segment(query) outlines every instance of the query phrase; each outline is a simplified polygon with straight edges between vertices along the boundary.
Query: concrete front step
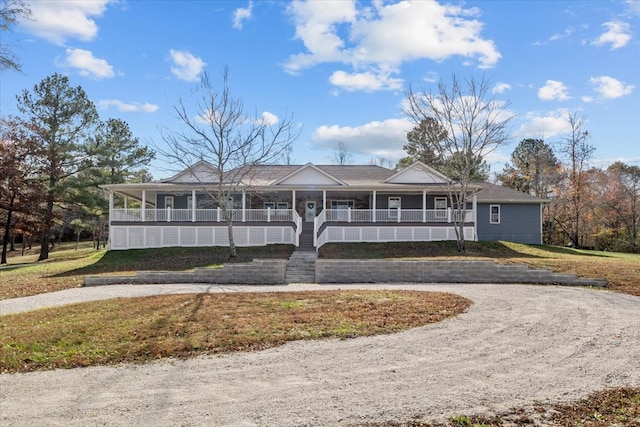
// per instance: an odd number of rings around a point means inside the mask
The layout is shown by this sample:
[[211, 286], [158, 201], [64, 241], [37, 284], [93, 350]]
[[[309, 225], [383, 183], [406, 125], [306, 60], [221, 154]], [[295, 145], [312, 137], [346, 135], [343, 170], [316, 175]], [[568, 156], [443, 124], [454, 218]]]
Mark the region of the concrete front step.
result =
[[297, 248], [295, 252], [293, 252], [288, 261], [285, 276], [285, 283], [315, 283], [315, 263], [317, 259], [317, 253], [314, 251], [304, 251]]

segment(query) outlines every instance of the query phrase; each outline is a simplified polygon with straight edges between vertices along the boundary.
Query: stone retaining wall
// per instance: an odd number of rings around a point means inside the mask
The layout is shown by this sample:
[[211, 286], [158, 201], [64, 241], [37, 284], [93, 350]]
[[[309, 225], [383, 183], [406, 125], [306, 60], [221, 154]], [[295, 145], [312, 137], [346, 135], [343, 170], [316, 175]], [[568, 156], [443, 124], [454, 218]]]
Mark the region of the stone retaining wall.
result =
[[[560, 284], [565, 285], [605, 287], [607, 283], [602, 279], [578, 278], [574, 274], [556, 273], [546, 269], [534, 269], [522, 264], [499, 264], [491, 261], [381, 260], [355, 260], [317, 259], [315, 266], [315, 283], [492, 283]], [[84, 286], [116, 284], [145, 284], [190, 283], [272, 285], [285, 283], [287, 260], [281, 259], [256, 259], [251, 263], [226, 264], [221, 268], [197, 268], [193, 272], [147, 271], [138, 272], [136, 276], [87, 276], [84, 280]]]
[[320, 259], [316, 260], [316, 283], [383, 283], [406, 282], [431, 283], [517, 283], [556, 284], [606, 287], [606, 282], [601, 279], [580, 278], [572, 274], [554, 273], [550, 270], [542, 269], [533, 269], [523, 264], [499, 264], [492, 261], [451, 261], [407, 260], [352, 260]]
[[157, 284], [180, 283], [239, 284], [273, 285], [284, 283], [287, 260], [283, 259], [256, 259], [251, 263], [226, 264], [221, 268], [197, 268], [192, 272], [166, 271], [143, 271], [137, 272], [136, 276], [85, 276], [84, 281], [84, 286], [118, 284]]

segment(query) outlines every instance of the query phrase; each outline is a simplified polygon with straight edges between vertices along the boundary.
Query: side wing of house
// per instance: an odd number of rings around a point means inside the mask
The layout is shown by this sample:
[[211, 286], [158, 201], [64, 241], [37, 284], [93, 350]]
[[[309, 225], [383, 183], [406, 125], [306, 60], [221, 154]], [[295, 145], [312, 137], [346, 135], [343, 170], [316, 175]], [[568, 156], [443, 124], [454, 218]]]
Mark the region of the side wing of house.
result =
[[494, 203], [478, 203], [477, 210], [477, 228], [478, 240], [483, 241], [495, 241], [499, 240], [530, 244], [542, 244], [542, 221], [541, 208], [539, 204], [528, 204], [500, 203], [496, 202]]
[[493, 241], [501, 240], [529, 244], [542, 244], [542, 210], [545, 200], [508, 188], [496, 186], [490, 186], [477, 194], [477, 234], [478, 240]]

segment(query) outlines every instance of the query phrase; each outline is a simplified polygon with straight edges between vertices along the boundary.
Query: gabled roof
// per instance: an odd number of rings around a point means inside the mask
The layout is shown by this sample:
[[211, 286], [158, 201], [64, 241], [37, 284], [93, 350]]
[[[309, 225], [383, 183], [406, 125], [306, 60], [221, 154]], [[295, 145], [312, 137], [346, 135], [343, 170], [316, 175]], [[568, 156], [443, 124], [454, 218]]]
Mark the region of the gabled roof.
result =
[[445, 175], [441, 173], [421, 162], [417, 161], [385, 180], [386, 183], [411, 184], [447, 184], [449, 181]]
[[201, 159], [200, 161], [171, 177], [166, 179], [160, 180], [160, 182], [181, 184], [182, 183], [197, 183], [201, 184], [206, 183], [214, 183], [218, 182], [218, 176], [215, 167], [209, 163]]
[[288, 185], [305, 184], [334, 185], [347, 185], [345, 182], [309, 162], [291, 173], [273, 182], [272, 185], [279, 185], [284, 184]]
[[485, 188], [476, 193], [477, 202], [482, 203], [516, 203], [539, 204], [548, 203], [548, 200], [537, 197], [527, 193], [522, 192], [518, 190], [510, 188], [487, 183]]

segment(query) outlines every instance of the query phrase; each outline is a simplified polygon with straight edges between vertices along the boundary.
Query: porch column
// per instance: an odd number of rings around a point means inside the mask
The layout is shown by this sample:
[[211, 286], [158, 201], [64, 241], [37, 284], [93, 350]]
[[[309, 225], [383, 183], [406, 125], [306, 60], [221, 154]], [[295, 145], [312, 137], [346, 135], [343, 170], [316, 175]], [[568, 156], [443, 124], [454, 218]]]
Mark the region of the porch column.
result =
[[[291, 207], [294, 212], [296, 208], [296, 189], [292, 190], [292, 207]], [[293, 218], [294, 218], [293, 214], [292, 217]]]
[[427, 189], [423, 190], [423, 223], [426, 223], [426, 209], [427, 203], [426, 190]]
[[246, 218], [246, 208], [245, 204], [246, 200], [246, 193], [244, 189], [242, 192], [242, 202], [241, 200], [242, 206], [242, 222], [245, 222]]
[[146, 190], [142, 190], [141, 205], [141, 221], [144, 222], [145, 222], [146, 218]]
[[112, 215], [114, 207], [114, 194], [112, 190], [110, 190], [109, 193], [109, 225], [111, 224], [112, 220]]
[[128, 196], [125, 195], [124, 198], [124, 206], [125, 212], [128, 208]]
[[473, 212], [474, 232], [474, 241], [478, 241], [477, 228], [477, 198], [476, 194], [473, 194], [472, 203]]
[[326, 208], [326, 190], [323, 190], [323, 201], [322, 210], [324, 211]]
[[196, 222], [196, 191], [194, 188], [192, 191], [192, 204], [191, 208], [192, 212], [192, 222]]
[[377, 205], [377, 194], [376, 190], [373, 190], [372, 210], [372, 222], [376, 223], [376, 217], [377, 217], [376, 213]]

